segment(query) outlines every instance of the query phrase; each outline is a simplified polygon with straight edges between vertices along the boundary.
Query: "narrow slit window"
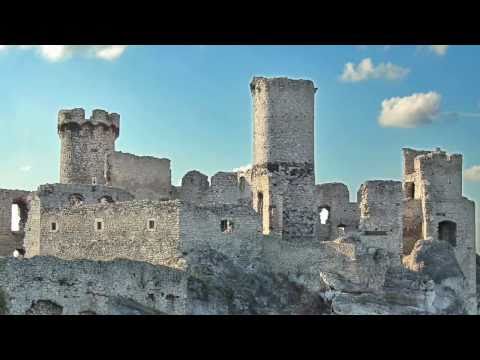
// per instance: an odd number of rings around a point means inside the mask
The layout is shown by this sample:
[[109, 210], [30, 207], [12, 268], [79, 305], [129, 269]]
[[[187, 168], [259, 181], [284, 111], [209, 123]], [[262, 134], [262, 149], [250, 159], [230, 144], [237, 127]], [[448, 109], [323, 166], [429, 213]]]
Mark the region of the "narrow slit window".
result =
[[52, 232], [56, 232], [58, 230], [58, 226], [56, 222], [52, 222], [51, 224], [51, 228], [50, 228]]

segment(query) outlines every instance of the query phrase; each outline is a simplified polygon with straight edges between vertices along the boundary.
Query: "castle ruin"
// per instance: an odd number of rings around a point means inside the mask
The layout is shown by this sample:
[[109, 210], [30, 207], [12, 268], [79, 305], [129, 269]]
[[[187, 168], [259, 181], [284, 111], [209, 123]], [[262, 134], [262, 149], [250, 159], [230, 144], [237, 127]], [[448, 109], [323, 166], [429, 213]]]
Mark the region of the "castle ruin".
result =
[[[354, 234], [363, 246], [389, 255], [393, 264], [399, 267], [420, 240], [444, 241], [450, 244], [468, 285], [465, 297], [469, 313], [476, 313], [475, 203], [462, 195], [462, 154], [448, 154], [440, 149], [426, 150], [403, 149], [403, 181], [370, 180], [363, 183], [357, 193], [357, 202], [351, 202], [348, 187], [341, 183], [316, 184], [314, 154], [314, 102], [316, 89], [312, 81], [283, 78], [254, 77], [250, 84], [253, 106], [253, 159], [251, 169], [235, 172], [218, 172], [210, 178], [194, 169], [183, 176], [180, 187], [171, 184], [170, 159], [142, 156], [116, 151], [115, 142], [120, 133], [120, 115], [96, 109], [88, 119], [83, 109], [61, 110], [58, 115], [58, 132], [61, 144], [60, 183], [40, 185], [36, 191], [0, 190], [0, 256], [11, 256], [16, 249], [24, 249], [26, 258], [50, 256], [66, 260], [84, 259], [100, 261], [111, 261], [118, 258], [140, 261], [181, 271], [189, 267], [189, 255], [202, 245], [214, 248], [231, 257], [240, 264], [248, 264], [252, 258], [260, 258], [276, 271], [289, 274], [295, 270], [315, 278], [314, 271], [308, 268], [312, 258], [326, 257], [335, 258], [332, 254], [349, 252], [347, 243], [340, 241]], [[11, 230], [12, 204], [18, 205], [20, 218], [19, 229]], [[363, 282], [361, 271], [353, 264], [343, 270]]]

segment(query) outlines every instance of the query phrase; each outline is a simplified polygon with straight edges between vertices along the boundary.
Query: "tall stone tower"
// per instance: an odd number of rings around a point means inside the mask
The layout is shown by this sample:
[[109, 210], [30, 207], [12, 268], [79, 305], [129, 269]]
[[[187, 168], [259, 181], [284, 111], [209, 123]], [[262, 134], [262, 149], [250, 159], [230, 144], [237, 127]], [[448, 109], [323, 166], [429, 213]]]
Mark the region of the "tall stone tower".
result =
[[115, 151], [115, 142], [119, 135], [119, 129], [120, 115], [115, 113], [109, 113], [103, 110], [93, 110], [91, 118], [86, 120], [84, 109], [73, 109], [71, 110], [60, 110], [58, 116], [58, 132], [61, 141], [60, 182], [68, 184], [105, 184], [105, 179], [104, 172], [106, 155]]
[[294, 80], [286, 78], [274, 78], [254, 77], [250, 85], [253, 101], [253, 129], [254, 129], [252, 178], [253, 206], [263, 216], [263, 234], [277, 234], [288, 240], [314, 237], [315, 231], [316, 215], [313, 206], [315, 179], [314, 170], [314, 95], [316, 90], [312, 81], [306, 80]]

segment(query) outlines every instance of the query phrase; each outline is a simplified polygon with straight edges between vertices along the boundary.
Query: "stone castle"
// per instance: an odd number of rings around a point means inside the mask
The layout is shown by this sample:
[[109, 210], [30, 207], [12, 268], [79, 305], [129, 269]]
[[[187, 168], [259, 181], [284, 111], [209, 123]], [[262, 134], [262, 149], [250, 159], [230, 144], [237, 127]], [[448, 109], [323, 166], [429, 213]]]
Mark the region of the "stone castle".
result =
[[[195, 253], [199, 249], [213, 249], [250, 273], [262, 265], [275, 274], [282, 274], [314, 292], [322, 292], [324, 299], [329, 297], [325, 289], [348, 292], [347, 286], [337, 284], [343, 280], [362, 288], [385, 291], [386, 281], [393, 276], [399, 281], [407, 278], [406, 271], [423, 271], [412, 265], [415, 248], [427, 242], [448, 246], [454, 256], [464, 282], [457, 298], [461, 300], [463, 312], [477, 314], [475, 234], [475, 207], [473, 202], [462, 195], [462, 155], [447, 153], [438, 148], [432, 151], [403, 149], [403, 181], [370, 180], [363, 183], [357, 193], [357, 202], [351, 202], [348, 187], [341, 183], [316, 184], [314, 156], [314, 102], [316, 89], [312, 81], [256, 77], [249, 83], [253, 101], [253, 159], [251, 168], [236, 172], [218, 172], [210, 179], [194, 169], [183, 176], [181, 186], [171, 185], [170, 159], [134, 155], [116, 151], [115, 142], [120, 133], [120, 115], [96, 109], [88, 119], [83, 109], [61, 110], [58, 115], [58, 132], [61, 144], [60, 183], [40, 185], [36, 191], [0, 190], [0, 256], [10, 257], [15, 250], [26, 256], [22, 261], [9, 259], [17, 264], [44, 257], [52, 257], [69, 261], [85, 260], [105, 262], [126, 259], [150, 264], [182, 273], [196, 266]], [[202, 304], [202, 310], [186, 310], [188, 296], [179, 281], [169, 301], [148, 305], [169, 313], [223, 313]], [[426, 305], [417, 305], [420, 313], [438, 313], [449, 306], [436, 305], [427, 297], [428, 287], [422, 291]], [[20, 218], [19, 230], [11, 231], [12, 203], [18, 206]], [[337, 309], [351, 306], [351, 300], [341, 303], [337, 295]]]

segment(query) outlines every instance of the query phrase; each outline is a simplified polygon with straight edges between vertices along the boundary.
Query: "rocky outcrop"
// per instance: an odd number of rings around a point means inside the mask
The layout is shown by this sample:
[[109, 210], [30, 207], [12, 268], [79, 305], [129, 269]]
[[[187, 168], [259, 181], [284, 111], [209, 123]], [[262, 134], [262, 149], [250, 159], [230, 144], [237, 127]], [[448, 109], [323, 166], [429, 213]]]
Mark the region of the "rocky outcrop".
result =
[[[344, 238], [327, 246], [352, 245], [344, 254], [331, 252], [329, 261], [322, 257], [308, 264], [308, 278], [296, 276], [294, 272], [279, 272], [256, 258], [247, 265], [209, 247], [200, 247], [189, 255], [187, 271], [128, 260], [101, 261], [78, 260], [67, 261], [51, 257], [36, 257], [29, 259], [0, 258], [0, 314], [152, 314], [415, 314], [469, 314], [464, 297], [466, 283], [450, 244], [443, 242], [426, 240], [417, 242], [411, 254], [403, 259], [403, 266], [392, 260], [388, 252], [365, 248], [354, 238]], [[322, 265], [316, 268], [315, 261]], [[314, 272], [317, 280], [313, 282]]]

